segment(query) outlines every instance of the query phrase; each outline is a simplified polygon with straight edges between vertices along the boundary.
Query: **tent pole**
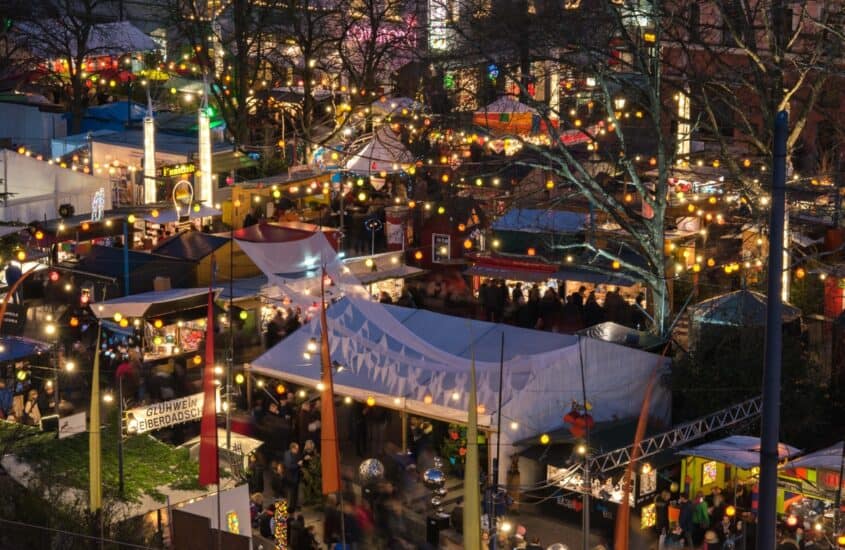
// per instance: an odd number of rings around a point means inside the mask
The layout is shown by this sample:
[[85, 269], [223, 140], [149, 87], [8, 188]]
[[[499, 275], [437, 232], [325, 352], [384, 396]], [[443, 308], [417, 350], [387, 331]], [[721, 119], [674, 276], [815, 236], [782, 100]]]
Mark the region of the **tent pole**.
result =
[[405, 408], [400, 410], [401, 432], [401, 448], [403, 453], [406, 453], [408, 448], [408, 421], [407, 412]]

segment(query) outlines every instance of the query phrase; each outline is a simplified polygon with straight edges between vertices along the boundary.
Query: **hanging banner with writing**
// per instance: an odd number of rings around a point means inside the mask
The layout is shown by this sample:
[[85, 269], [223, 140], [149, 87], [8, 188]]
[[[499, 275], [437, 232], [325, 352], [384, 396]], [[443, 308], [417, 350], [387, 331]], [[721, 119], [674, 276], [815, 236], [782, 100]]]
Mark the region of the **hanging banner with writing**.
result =
[[135, 408], [125, 411], [125, 429], [128, 434], [139, 434], [160, 429], [187, 422], [201, 420], [204, 397], [202, 392], [185, 397]]

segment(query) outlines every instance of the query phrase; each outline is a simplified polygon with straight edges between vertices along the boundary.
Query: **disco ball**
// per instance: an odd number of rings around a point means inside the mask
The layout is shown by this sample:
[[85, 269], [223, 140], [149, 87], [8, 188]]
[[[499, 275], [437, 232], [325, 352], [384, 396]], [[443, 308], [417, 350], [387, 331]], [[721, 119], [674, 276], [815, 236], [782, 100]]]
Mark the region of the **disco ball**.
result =
[[435, 468], [430, 468], [425, 471], [423, 477], [424, 483], [428, 489], [438, 489], [444, 486], [446, 481], [446, 477], [442, 470]]
[[384, 476], [385, 470], [383, 464], [378, 459], [370, 458], [363, 461], [360, 465], [358, 471], [360, 480], [365, 484], [370, 484], [381, 480]]
[[555, 543], [547, 547], [547, 550], [569, 550], [568, 546], [565, 545], [561, 543]]

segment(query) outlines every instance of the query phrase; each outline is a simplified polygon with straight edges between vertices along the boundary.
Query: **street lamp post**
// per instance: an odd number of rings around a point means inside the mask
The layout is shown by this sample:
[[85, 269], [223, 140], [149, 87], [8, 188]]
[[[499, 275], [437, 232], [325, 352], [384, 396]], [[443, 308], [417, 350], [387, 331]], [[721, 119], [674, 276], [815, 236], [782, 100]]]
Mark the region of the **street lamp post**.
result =
[[125, 487], [124, 480], [124, 433], [123, 426], [124, 404], [124, 399], [122, 385], [123, 376], [122, 375], [118, 377], [118, 419], [117, 423], [118, 433], [118, 459], [119, 481], [119, 493], [120, 497], [124, 497], [124, 491]]

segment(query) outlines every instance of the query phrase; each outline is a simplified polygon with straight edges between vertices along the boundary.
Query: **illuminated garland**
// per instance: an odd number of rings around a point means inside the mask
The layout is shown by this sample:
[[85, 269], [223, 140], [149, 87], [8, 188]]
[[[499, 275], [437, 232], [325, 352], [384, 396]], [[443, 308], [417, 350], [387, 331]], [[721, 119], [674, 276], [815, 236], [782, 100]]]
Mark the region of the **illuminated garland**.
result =
[[286, 550], [289, 548], [288, 543], [288, 528], [287, 524], [288, 520], [288, 509], [287, 500], [281, 499], [275, 503], [274, 517], [275, 523], [274, 531], [275, 543], [275, 550]]

